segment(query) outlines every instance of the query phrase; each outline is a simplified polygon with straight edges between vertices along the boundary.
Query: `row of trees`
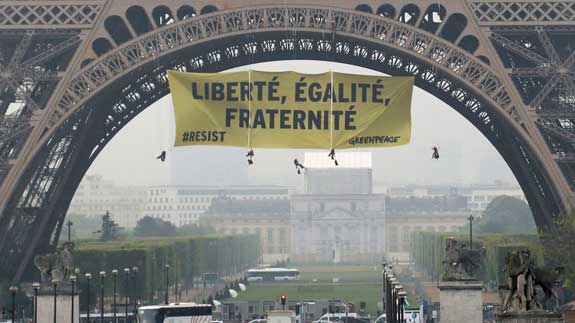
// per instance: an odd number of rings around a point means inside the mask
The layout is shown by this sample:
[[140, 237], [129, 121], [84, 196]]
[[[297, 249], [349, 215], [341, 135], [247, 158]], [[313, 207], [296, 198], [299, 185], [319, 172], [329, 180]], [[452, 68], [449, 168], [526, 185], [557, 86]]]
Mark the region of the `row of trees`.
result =
[[[72, 228], [71, 236], [75, 239], [97, 238], [102, 241], [111, 241], [131, 237], [165, 237], [188, 236], [198, 236], [215, 233], [214, 229], [210, 227], [199, 226], [191, 224], [177, 228], [170, 222], [162, 219], [146, 216], [140, 219], [134, 229], [128, 230], [119, 226], [113, 219], [110, 213], [106, 212], [100, 219], [82, 216], [70, 216], [69, 220], [74, 224]], [[67, 231], [63, 229], [61, 240], [67, 239]]]

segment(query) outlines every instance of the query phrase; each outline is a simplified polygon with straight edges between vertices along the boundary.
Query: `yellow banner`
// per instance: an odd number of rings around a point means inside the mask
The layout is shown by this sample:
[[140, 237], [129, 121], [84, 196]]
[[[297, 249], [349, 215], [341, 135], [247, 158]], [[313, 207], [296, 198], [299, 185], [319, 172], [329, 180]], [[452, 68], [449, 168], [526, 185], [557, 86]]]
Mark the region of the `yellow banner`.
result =
[[270, 72], [248, 71], [228, 73], [190, 73], [167, 71], [174, 107], [176, 127], [175, 146], [202, 145], [236, 146], [256, 148], [299, 148], [330, 149], [397, 146], [409, 143], [411, 131], [411, 101], [414, 77], [389, 77], [358, 75], [338, 73], [304, 74], [293, 72]]

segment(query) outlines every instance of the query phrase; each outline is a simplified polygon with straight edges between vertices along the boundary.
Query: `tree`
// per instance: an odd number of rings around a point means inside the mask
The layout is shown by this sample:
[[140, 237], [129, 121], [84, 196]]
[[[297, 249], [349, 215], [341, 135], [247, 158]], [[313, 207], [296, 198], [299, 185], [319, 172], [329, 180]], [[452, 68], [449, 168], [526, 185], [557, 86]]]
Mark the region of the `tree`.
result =
[[139, 220], [134, 230], [134, 235], [140, 237], [147, 237], [158, 236], [156, 237], [165, 236], [176, 236], [177, 232], [176, 227], [170, 222], [148, 216], [146, 216]]
[[540, 238], [543, 244], [545, 252], [545, 261], [546, 265], [555, 266], [563, 266], [565, 269], [565, 286], [572, 291], [575, 289], [575, 210], [568, 213], [562, 214], [556, 217], [554, 230], [544, 231], [541, 233]]
[[118, 234], [121, 229], [115, 222], [111, 217], [109, 212], [107, 211], [106, 210], [106, 214], [102, 216], [102, 223], [101, 230], [98, 232], [101, 233], [100, 240], [103, 241], [108, 241], [115, 240], [118, 238]]
[[499, 196], [490, 202], [483, 214], [479, 227], [479, 231], [483, 233], [495, 233], [518, 234], [537, 234], [537, 229], [531, 212], [528, 205], [521, 200], [513, 197], [505, 196]]

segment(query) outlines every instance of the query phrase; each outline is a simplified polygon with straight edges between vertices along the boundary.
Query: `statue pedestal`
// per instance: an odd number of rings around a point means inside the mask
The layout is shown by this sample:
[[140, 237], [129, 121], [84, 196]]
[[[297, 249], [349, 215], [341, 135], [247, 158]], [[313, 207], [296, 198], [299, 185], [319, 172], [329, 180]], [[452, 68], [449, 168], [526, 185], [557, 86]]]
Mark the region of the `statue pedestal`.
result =
[[[53, 286], [47, 285], [43, 285], [38, 294], [38, 309], [37, 313], [38, 323], [54, 323], [54, 291]], [[63, 286], [57, 288], [56, 305], [56, 323], [71, 323], [72, 306], [72, 295], [70, 286]], [[74, 323], [79, 323], [79, 317], [80, 313], [79, 308], [79, 296], [75, 290], [74, 297]]]
[[483, 323], [483, 315], [482, 292], [483, 286], [482, 282], [473, 280], [460, 280], [458, 281], [443, 281], [439, 283], [440, 295], [440, 319], [442, 323]]
[[542, 311], [532, 312], [518, 313], [512, 312], [500, 313], [496, 314], [496, 322], [499, 323], [563, 323], [564, 321], [561, 315], [557, 313], [553, 313]]

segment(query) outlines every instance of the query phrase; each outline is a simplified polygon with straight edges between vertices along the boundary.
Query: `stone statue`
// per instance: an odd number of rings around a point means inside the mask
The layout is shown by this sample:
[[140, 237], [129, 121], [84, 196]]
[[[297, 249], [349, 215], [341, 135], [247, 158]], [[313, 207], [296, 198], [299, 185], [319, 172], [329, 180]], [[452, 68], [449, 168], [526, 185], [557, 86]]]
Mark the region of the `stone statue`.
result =
[[466, 248], [465, 244], [460, 244], [455, 238], [451, 237], [446, 240], [446, 253], [444, 261], [442, 263], [444, 271], [443, 280], [447, 281], [460, 280], [469, 280], [474, 279], [474, 276], [477, 270], [480, 266], [482, 254], [481, 250], [471, 250]]
[[[555, 299], [554, 310], [558, 310], [560, 299], [557, 293], [561, 287], [561, 283], [563, 271], [563, 267], [557, 267], [552, 270], [541, 267], [535, 267], [529, 249], [522, 249], [522, 250], [510, 252], [506, 255], [505, 262], [505, 272], [507, 276], [507, 286], [503, 287], [507, 290], [507, 295], [504, 299], [502, 312], [515, 312], [519, 313], [526, 312], [542, 311], [543, 307], [537, 296], [543, 296], [544, 300]], [[543, 291], [543, 295], [537, 295], [537, 286]]]
[[43, 255], [39, 255], [35, 256], [34, 261], [35, 266], [41, 271], [41, 278], [43, 283], [60, 282], [68, 280], [73, 271], [73, 266], [72, 251], [74, 247], [74, 242], [64, 242], [56, 251], [56, 252]]

